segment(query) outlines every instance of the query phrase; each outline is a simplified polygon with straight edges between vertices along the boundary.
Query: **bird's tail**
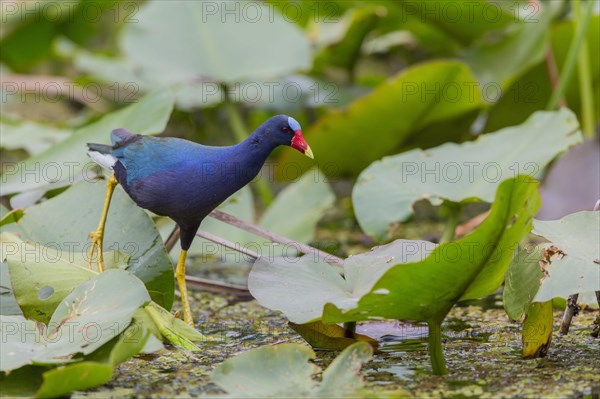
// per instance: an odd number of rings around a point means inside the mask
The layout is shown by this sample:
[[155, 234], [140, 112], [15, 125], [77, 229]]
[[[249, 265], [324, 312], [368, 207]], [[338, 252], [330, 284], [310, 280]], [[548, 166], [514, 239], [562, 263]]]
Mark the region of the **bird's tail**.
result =
[[89, 150], [98, 152], [104, 154], [110, 154], [114, 148], [110, 145], [92, 143], [87, 143], [87, 146]]
[[112, 155], [113, 150], [124, 146], [133, 141], [138, 140], [141, 136], [136, 135], [122, 128], [111, 131], [111, 141], [113, 145], [109, 145], [93, 143], [86, 143], [89, 150], [87, 153], [94, 162], [111, 171], [117, 161], [116, 157]]
[[87, 153], [90, 158], [96, 163], [104, 168], [109, 170], [113, 170], [114, 165], [117, 160], [111, 153], [113, 149], [113, 147], [109, 145], [100, 144], [92, 143], [87, 143], [89, 150]]

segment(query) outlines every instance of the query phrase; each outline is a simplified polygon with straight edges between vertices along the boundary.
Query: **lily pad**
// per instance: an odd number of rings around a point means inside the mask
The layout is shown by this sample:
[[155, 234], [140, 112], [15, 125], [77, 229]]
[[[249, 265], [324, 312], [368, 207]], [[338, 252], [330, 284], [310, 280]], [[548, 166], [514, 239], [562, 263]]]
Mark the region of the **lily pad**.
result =
[[507, 313], [511, 320], [519, 320], [525, 315], [539, 288], [540, 281], [544, 275], [540, 267], [539, 261], [542, 259], [541, 246], [537, 246], [529, 253], [523, 249], [518, 249], [510, 265], [506, 274], [503, 292], [503, 305]]
[[87, 178], [90, 173], [88, 166], [91, 162], [86, 154], [86, 143], [91, 142], [105, 144], [110, 144], [110, 133], [113, 129], [122, 127], [138, 134], [155, 134], [163, 131], [170, 116], [173, 106], [173, 98], [169, 91], [164, 88], [160, 88], [150, 93], [138, 101], [124, 108], [105, 115], [97, 121], [74, 130], [69, 137], [44, 151], [39, 153], [16, 165], [12, 165], [4, 172], [2, 184], [0, 188], [0, 195], [2, 196], [30, 190], [41, 189], [47, 190], [72, 184], [77, 181]]
[[[130, 62], [139, 67], [143, 74], [158, 82], [184, 82], [207, 78], [229, 82], [245, 77], [267, 76], [285, 73], [309, 67], [310, 55], [308, 42], [298, 27], [285, 21], [282, 16], [259, 3], [253, 4], [251, 9], [242, 2], [233, 3], [227, 7], [236, 7], [251, 12], [255, 21], [245, 18], [225, 18], [226, 7], [225, 3], [214, 3], [211, 11], [202, 3], [182, 1], [167, 3], [152, 0], [146, 3], [136, 16], [138, 23], [128, 25], [121, 42], [122, 51]], [[178, 24], [163, 24], [165, 20], [178, 21]], [[269, 41], [269, 46], [260, 45]]]
[[9, 224], [18, 222], [23, 216], [24, 214], [24, 210], [22, 209], [13, 209], [13, 210], [4, 214], [0, 219], [0, 227], [4, 226]]
[[[249, 275], [248, 286], [253, 296], [265, 307], [282, 311], [292, 323], [303, 324], [318, 320], [322, 317], [323, 308], [326, 303], [347, 304], [355, 304], [361, 297], [369, 292], [371, 288], [385, 272], [399, 262], [419, 262], [437, 245], [424, 241], [397, 240], [389, 244], [374, 248], [371, 252], [355, 255], [345, 260], [343, 270], [324, 262], [321, 258], [311, 255], [306, 255], [300, 258], [292, 258], [282, 257], [278, 258], [262, 257], [256, 261]], [[302, 301], [297, 301], [298, 295], [302, 297]], [[339, 273], [343, 272], [344, 277]]]
[[[354, 188], [352, 197], [357, 219], [365, 232], [383, 240], [391, 223], [405, 220], [413, 213], [412, 204], [421, 199], [428, 199], [433, 205], [439, 205], [445, 200], [456, 202], [480, 200], [491, 202], [499, 185], [504, 180], [523, 173], [536, 178], [557, 155], [582, 140], [577, 119], [571, 111], [564, 109], [553, 112], [537, 112], [522, 124], [481, 136], [475, 141], [461, 144], [449, 143], [425, 151], [418, 149], [376, 161], [362, 172]], [[539, 145], [542, 137], [545, 145]]]
[[36, 394], [36, 398], [53, 398], [65, 395], [77, 390], [83, 390], [107, 383], [112, 378], [113, 366], [106, 364], [86, 361], [59, 367], [43, 373], [43, 381], [42, 385]]
[[71, 129], [54, 127], [49, 125], [30, 121], [13, 121], [15, 122], [0, 121], [0, 129], [2, 133], [0, 141], [0, 147], [8, 150], [19, 149], [25, 149], [31, 156], [47, 150], [54, 145], [67, 138], [74, 132]]
[[[252, 398], [319, 398], [344, 397], [355, 394], [365, 384], [358, 374], [363, 363], [369, 360], [372, 355], [372, 347], [365, 343], [356, 343], [343, 351], [324, 372], [322, 381], [318, 383], [310, 377], [321, 370], [308, 360], [316, 358], [314, 352], [310, 349], [304, 346], [296, 344], [283, 344], [272, 347], [263, 347], [249, 351], [226, 361], [215, 370], [212, 375], [213, 382], [228, 393], [219, 397]], [[258, 363], [262, 367], [255, 367]]]
[[100, 274], [93, 279], [80, 285], [69, 295], [62, 302], [54, 313], [48, 325], [47, 337], [58, 336], [60, 331], [67, 325], [76, 326], [76, 333], [69, 337], [67, 341], [63, 341], [63, 345], [71, 347], [79, 346], [77, 352], [89, 354], [111, 339], [123, 332], [131, 322], [133, 316], [137, 309], [150, 301], [150, 297], [141, 281], [129, 272], [116, 269], [112, 269]]
[[349, 338], [345, 329], [336, 324], [325, 324], [320, 321], [315, 322], [303, 324], [298, 324], [290, 322], [288, 324], [291, 328], [299, 334], [314, 348], [321, 349], [342, 350], [355, 343], [361, 341], [369, 343], [374, 349], [378, 348], [379, 344], [377, 340], [367, 336], [355, 333]]
[[131, 274], [122, 270], [109, 270], [80, 285], [62, 301], [54, 313], [47, 327], [19, 316], [0, 316], [2, 323], [2, 330], [8, 339], [1, 343], [1, 371], [8, 371], [29, 364], [49, 364], [70, 362], [76, 353], [88, 354], [93, 352], [125, 330], [131, 322], [133, 316], [136, 310], [151, 299], [141, 281]]
[[[332, 111], [308, 128], [305, 135], [323, 172], [330, 176], [356, 175], [374, 160], [391, 153], [409, 138], [413, 134], [433, 123], [462, 115], [479, 108], [482, 104], [479, 90], [475, 79], [465, 64], [455, 61], [434, 61], [411, 67], [377, 87], [374, 91], [355, 101], [346, 109], [339, 111]], [[310, 162], [291, 152], [284, 152], [280, 158], [281, 162], [277, 173], [281, 177], [290, 164], [308, 171]]]
[[[553, 256], [547, 269], [548, 274], [542, 279], [541, 284], [534, 299], [535, 302], [544, 302], [556, 297], [568, 298], [571, 294], [600, 291], [600, 240], [600, 211], [583, 211], [568, 215], [557, 221], [546, 221], [534, 220], [534, 233], [547, 239], [562, 252]], [[543, 244], [546, 248], [551, 244]]]
[[536, 302], [531, 304], [528, 310], [523, 324], [522, 337], [522, 352], [524, 359], [532, 358], [545, 357], [552, 340], [553, 314], [552, 301]]
[[86, 266], [75, 264], [67, 258], [63, 258], [63, 252], [55, 248], [23, 242], [17, 237], [9, 233], [1, 233], [0, 242], [2, 246], [2, 258], [6, 259], [8, 272], [10, 277], [9, 281], [14, 296], [23, 314], [27, 317], [47, 324], [60, 303], [75, 287], [97, 275], [94, 271], [89, 270]]
[[410, 263], [397, 263], [381, 276], [367, 294], [363, 296], [353, 307], [334, 304], [327, 305], [324, 314], [324, 321], [331, 322], [366, 320], [379, 317], [404, 320], [427, 321], [441, 321], [456, 302], [462, 300], [481, 298], [494, 292], [501, 284], [514, 252], [523, 238], [531, 229], [532, 219], [540, 204], [537, 183], [526, 176], [519, 175], [516, 179], [505, 180], [499, 187], [489, 215], [475, 231], [460, 240], [439, 245], [423, 260]]
[[[114, 193], [108, 215], [104, 239], [104, 251], [116, 251], [130, 256], [127, 270], [131, 272], [144, 282], [153, 300], [169, 310], [172, 305], [174, 292], [174, 281], [173, 268], [162, 241], [152, 221], [146, 212], [135, 204], [119, 185]], [[83, 181], [74, 185], [63, 193], [29, 209], [19, 223], [23, 238], [46, 247], [54, 248], [62, 253], [62, 258], [66, 258], [71, 262], [84, 257], [87, 264], [87, 256], [90, 246], [89, 233], [96, 229], [102, 209], [105, 193], [105, 183], [101, 181]], [[119, 262], [120, 256], [115, 260]]]
[[[500, 41], [496, 35], [485, 36], [476, 42], [467, 52], [465, 60], [472, 68], [483, 88], [497, 88], [498, 92], [491, 96], [484, 96], [485, 101], [494, 102], [501, 94], [501, 90], [505, 88], [525, 71], [543, 60], [549, 37], [549, 29], [550, 23], [562, 4], [558, 2], [551, 2], [547, 3], [538, 3], [538, 8], [531, 12], [521, 20], [514, 21], [505, 31], [499, 34], [503, 36]], [[493, 92], [497, 90], [489, 90]]]
[[214, 337], [204, 335], [180, 319], [175, 317], [169, 312], [152, 302], [139, 311], [136, 318], [142, 322], [140, 324], [149, 328], [154, 332], [155, 336], [187, 350], [198, 351], [199, 347], [194, 343], [210, 343], [216, 341]]
[[[119, 41], [122, 57], [112, 59], [81, 51], [75, 51], [78, 66], [107, 82], [135, 82], [144, 89], [167, 85], [173, 90], [178, 106], [189, 109], [206, 106], [224, 100], [220, 88], [214, 81], [235, 83], [245, 79], [270, 78], [310, 68], [311, 53], [308, 41], [300, 28], [270, 7], [260, 2], [250, 4], [245, 2], [213, 3], [191, 2], [178, 0], [169, 3], [153, 0], [144, 3], [135, 16], [137, 23], [127, 24]], [[178, 22], [174, 24], [164, 24], [166, 20]], [[269, 46], [261, 45], [268, 42]]]
[[500, 185], [489, 216], [474, 232], [460, 240], [439, 245], [420, 241], [399, 240], [385, 246], [374, 249], [372, 253], [346, 259], [343, 278], [335, 268], [309, 256], [305, 256], [293, 262], [284, 258], [269, 260], [260, 257], [249, 276], [249, 288], [254, 297], [265, 307], [282, 311], [293, 322], [304, 323], [322, 318], [325, 323], [334, 323], [387, 318], [403, 320], [425, 321], [429, 324], [430, 351], [435, 374], [446, 373], [441, 347], [441, 323], [454, 304], [461, 300], [480, 298], [494, 292], [501, 284], [513, 254], [522, 239], [531, 229], [531, 222], [540, 204], [536, 181], [521, 175], [505, 181]]

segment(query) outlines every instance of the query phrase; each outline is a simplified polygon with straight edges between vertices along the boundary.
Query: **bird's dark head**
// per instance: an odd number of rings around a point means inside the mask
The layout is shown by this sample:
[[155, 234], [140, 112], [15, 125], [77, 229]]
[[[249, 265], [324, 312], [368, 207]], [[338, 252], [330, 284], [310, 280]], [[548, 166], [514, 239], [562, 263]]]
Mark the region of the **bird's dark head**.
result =
[[303, 137], [300, 124], [293, 118], [286, 115], [277, 115], [267, 120], [261, 127], [265, 138], [278, 144], [291, 146], [300, 152], [313, 159], [313, 155], [312, 151]]

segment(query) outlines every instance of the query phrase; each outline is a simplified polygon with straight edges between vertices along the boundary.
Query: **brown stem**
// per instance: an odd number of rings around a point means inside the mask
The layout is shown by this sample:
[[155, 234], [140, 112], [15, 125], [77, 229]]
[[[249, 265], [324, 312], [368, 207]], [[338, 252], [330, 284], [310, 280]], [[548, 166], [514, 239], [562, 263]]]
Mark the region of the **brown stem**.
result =
[[[210, 215], [210, 216], [244, 230], [267, 238], [274, 242], [287, 245], [292, 245], [299, 249], [302, 253], [309, 253], [313, 252], [317, 254], [327, 262], [334, 265], [343, 265], [343, 260], [327, 253], [305, 244], [300, 243], [264, 229], [223, 212], [215, 210]], [[190, 276], [186, 276], [186, 280], [188, 288], [223, 293], [228, 293], [243, 298], [251, 298], [247, 287], [236, 285]], [[205, 231], [199, 230], [196, 235], [239, 252], [255, 259], [260, 256], [256, 253], [232, 242]], [[165, 247], [168, 253], [171, 251], [180, 236], [180, 230], [177, 224], [165, 242]]]
[[198, 230], [195, 236], [201, 237], [230, 249], [232, 249], [243, 254], [255, 259], [261, 256], [255, 252], [248, 249], [240, 245], [227, 240], [221, 238], [206, 231]]
[[[545, 56], [546, 67], [547, 69], [553, 93], [557, 89], [559, 78], [559, 72], [556, 63], [551, 45], [548, 45]], [[558, 103], [559, 107], [566, 107], [567, 105], [565, 98], [561, 96]]]
[[[215, 210], [209, 215], [212, 217], [246, 231], [266, 238], [276, 243], [293, 246], [303, 253], [315, 253], [329, 264], [343, 266], [344, 260], [313, 247], [293, 240], [244, 221], [221, 211]], [[199, 230], [196, 235], [202, 237], [211, 241], [242, 253], [254, 258], [259, 258], [258, 254], [229, 241], [207, 232]], [[180, 233], [178, 227], [176, 226], [165, 242], [166, 252], [170, 252], [179, 238]]]
[[250, 223], [244, 221], [226, 213], [214, 209], [209, 216], [241, 229], [268, 239], [273, 242], [294, 247], [304, 254], [314, 253], [324, 260], [324, 261], [333, 265], [343, 265], [344, 261], [340, 258], [313, 247], [293, 240]]
[[464, 235], [476, 228], [480, 224], [485, 220], [489, 213], [489, 211], [480, 214], [470, 219], [464, 223], [456, 227], [455, 233], [455, 237], [459, 237]]
[[247, 287], [241, 285], [231, 284], [223, 282], [213, 280], [205, 279], [193, 276], [186, 276], [186, 281], [188, 288], [213, 292], [231, 294], [241, 298], [245, 298], [248, 299], [252, 298]]
[[[600, 336], [600, 313], [596, 318], [592, 325], [592, 331], [590, 335], [595, 338], [599, 338]], [[600, 291], [595, 291], [596, 298], [599, 305], [600, 307]]]
[[577, 304], [578, 294], [574, 294], [569, 296], [567, 302], [567, 306], [563, 315], [560, 327], [560, 333], [563, 335], [567, 335], [569, 331], [570, 325], [573, 317], [577, 314], [579, 310], [579, 306]]
[[180, 235], [180, 230], [178, 225], [175, 225], [175, 226], [165, 242], [165, 247], [167, 252], [170, 252], [175, 245], [179, 239]]

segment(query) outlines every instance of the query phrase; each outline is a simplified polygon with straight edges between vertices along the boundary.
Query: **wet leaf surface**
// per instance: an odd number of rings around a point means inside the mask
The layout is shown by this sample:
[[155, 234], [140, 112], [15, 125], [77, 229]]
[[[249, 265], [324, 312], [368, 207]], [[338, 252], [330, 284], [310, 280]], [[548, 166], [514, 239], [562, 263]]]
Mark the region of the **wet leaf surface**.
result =
[[[498, 184], [521, 173], [536, 178], [546, 165], [561, 152], [581, 141], [578, 121], [571, 111], [563, 109], [556, 112], [539, 112], [534, 114], [523, 124], [480, 136], [477, 140], [461, 144], [449, 143], [425, 151], [418, 149], [382, 159], [373, 163], [361, 173], [352, 195], [357, 219], [365, 232], [380, 239], [385, 239], [390, 225], [395, 222], [403, 221], [413, 213], [413, 205], [417, 200], [426, 199], [435, 205], [440, 205], [444, 199], [455, 202], [463, 202], [477, 200], [492, 202]], [[539, 141], [542, 134], [547, 141], [546, 145], [539, 147]]]
[[[103, 180], [79, 182], [58, 196], [30, 208], [19, 224], [21, 238], [51, 249], [70, 262], [79, 261], [87, 268], [88, 253], [90, 245], [89, 233], [96, 230], [102, 209], [106, 186]], [[172, 304], [174, 288], [174, 278], [173, 267], [157, 230], [147, 213], [133, 202], [121, 187], [117, 186], [113, 195], [107, 219], [103, 247], [104, 251], [112, 250], [129, 256], [127, 270], [134, 274], [144, 282], [153, 300], [169, 310]], [[38, 251], [38, 262], [43, 261], [45, 265], [61, 265], [55, 259], [42, 251]], [[108, 262], [117, 264], [122, 263], [123, 257], [117, 253], [113, 253]]]

